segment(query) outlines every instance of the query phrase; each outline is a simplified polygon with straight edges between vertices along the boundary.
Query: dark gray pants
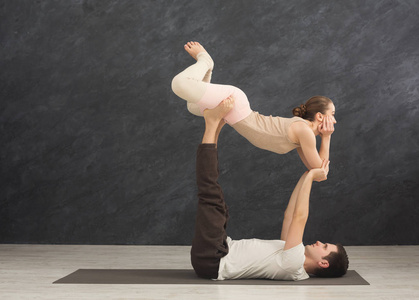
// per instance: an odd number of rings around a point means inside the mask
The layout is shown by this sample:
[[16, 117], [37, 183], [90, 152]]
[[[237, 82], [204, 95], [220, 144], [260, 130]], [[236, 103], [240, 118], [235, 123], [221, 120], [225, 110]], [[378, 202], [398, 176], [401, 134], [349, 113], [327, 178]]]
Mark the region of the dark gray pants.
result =
[[199, 277], [214, 279], [218, 278], [218, 271], [220, 259], [228, 254], [228, 250], [226, 229], [228, 218], [228, 209], [224, 201], [223, 193], [218, 181], [219, 172], [218, 167], [218, 152], [215, 144], [200, 144], [197, 151], [196, 164], [196, 171], [198, 191], [198, 204], [195, 228], [195, 234], [192, 242], [191, 257], [192, 266]]

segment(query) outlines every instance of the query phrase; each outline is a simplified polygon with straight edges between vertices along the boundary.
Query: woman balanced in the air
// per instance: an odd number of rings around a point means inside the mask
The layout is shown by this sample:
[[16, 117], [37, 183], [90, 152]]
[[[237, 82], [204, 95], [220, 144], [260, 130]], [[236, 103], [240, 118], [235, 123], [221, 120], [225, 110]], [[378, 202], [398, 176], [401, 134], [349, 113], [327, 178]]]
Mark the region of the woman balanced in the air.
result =
[[[188, 110], [195, 115], [202, 116], [205, 109], [211, 109], [228, 102], [234, 102], [234, 107], [223, 119], [244, 137], [257, 147], [280, 154], [286, 153], [296, 148], [303, 162], [308, 169], [320, 168], [323, 160], [329, 160], [330, 141], [336, 121], [334, 117], [335, 111], [335, 106], [329, 98], [322, 96], [315, 96], [309, 99], [305, 104], [293, 109], [293, 118], [265, 116], [251, 110], [247, 96], [239, 88], [229, 85], [214, 84], [210, 83], [211, 76], [214, 64], [210, 56], [198, 42], [189, 42], [185, 45], [185, 49], [197, 62], [174, 77], [172, 84], [172, 89], [176, 95], [187, 101]], [[320, 150], [316, 149], [316, 135], [321, 135], [322, 140]]]

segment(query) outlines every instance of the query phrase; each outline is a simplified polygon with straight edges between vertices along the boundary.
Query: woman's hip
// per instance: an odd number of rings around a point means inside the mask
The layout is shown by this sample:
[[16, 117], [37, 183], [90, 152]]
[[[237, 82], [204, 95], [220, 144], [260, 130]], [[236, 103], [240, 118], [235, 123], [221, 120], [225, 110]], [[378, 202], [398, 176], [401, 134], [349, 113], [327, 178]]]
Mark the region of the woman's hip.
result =
[[207, 87], [205, 93], [201, 99], [197, 104], [202, 112], [206, 109], [211, 109], [215, 107], [223, 100], [231, 96], [235, 99], [235, 103], [233, 108], [224, 118], [228, 124], [232, 125], [240, 121], [248, 116], [251, 112], [250, 104], [246, 95], [242, 90], [236, 87], [229, 85], [213, 84], [207, 83]]

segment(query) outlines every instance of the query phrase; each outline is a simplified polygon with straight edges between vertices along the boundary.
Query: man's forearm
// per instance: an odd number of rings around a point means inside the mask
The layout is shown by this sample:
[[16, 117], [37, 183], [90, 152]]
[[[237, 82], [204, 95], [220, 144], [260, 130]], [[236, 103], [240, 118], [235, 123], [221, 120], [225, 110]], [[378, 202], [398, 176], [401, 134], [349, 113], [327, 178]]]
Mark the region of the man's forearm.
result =
[[294, 211], [296, 201], [300, 190], [304, 180], [306, 177], [308, 173], [309, 172], [305, 172], [300, 178], [295, 187], [289, 201], [286, 209], [285, 212], [286, 215], [292, 215]]
[[313, 175], [310, 171], [304, 179], [296, 201], [293, 216], [293, 218], [308, 218], [309, 212], [309, 199], [312, 186], [313, 179]]
[[308, 172], [305, 172], [300, 178], [293, 191], [286, 209], [284, 213], [284, 218], [282, 226], [281, 236], [281, 240], [286, 240], [290, 224], [291, 224], [295, 207], [296, 201], [300, 190], [304, 180], [307, 175]]

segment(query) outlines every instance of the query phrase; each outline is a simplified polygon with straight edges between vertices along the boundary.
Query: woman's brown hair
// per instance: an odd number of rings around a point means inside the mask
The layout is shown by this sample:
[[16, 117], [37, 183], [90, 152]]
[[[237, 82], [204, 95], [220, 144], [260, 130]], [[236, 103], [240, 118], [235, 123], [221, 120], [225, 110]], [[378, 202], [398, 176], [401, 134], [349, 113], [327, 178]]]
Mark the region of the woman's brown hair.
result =
[[316, 113], [321, 112], [319, 113], [325, 114], [327, 109], [328, 109], [329, 104], [332, 103], [332, 100], [324, 96], [313, 96], [304, 104], [300, 105], [299, 107], [295, 107], [292, 112], [294, 116], [297, 116], [310, 121], [314, 121]]

